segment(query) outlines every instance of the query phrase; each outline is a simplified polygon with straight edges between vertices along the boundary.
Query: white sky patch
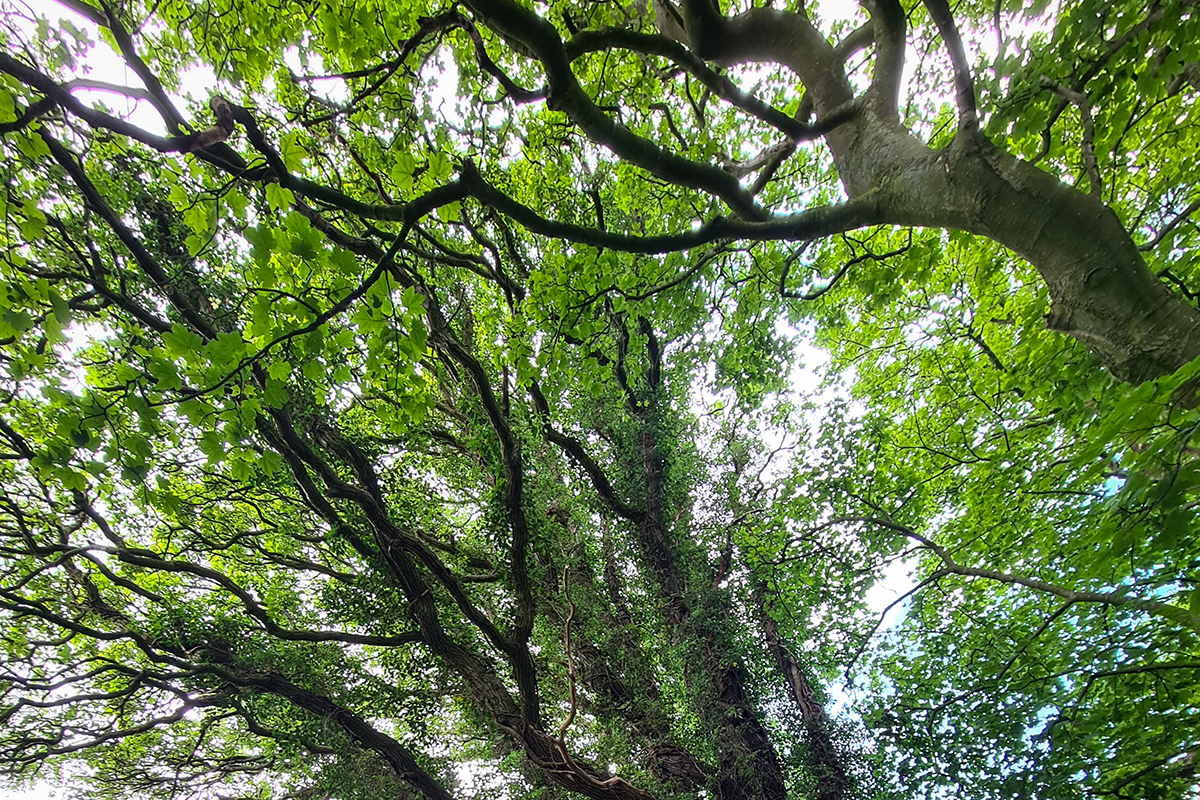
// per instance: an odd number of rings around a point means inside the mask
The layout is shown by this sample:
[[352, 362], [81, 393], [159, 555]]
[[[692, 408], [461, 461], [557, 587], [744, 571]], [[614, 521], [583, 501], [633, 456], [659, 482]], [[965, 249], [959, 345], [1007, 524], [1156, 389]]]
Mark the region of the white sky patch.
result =
[[[149, 101], [136, 95], [145, 92], [146, 87], [117, 51], [98, 36], [96, 24], [66, 6], [56, 3], [53, 7], [45, 10], [46, 16], [53, 22], [65, 19], [79, 29], [87, 32], [92, 41], [85, 58], [80, 60], [78, 73], [74, 75], [85, 83], [71, 92], [83, 102], [99, 100], [124, 119], [148, 132], [159, 135], [168, 134], [162, 118]], [[191, 66], [180, 74], [180, 84], [186, 94], [199, 97], [208, 95], [216, 83], [215, 75], [209, 66]], [[85, 82], [90, 79], [133, 90], [133, 97], [109, 88], [102, 89], [87, 87]], [[186, 98], [168, 91], [171, 100], [179, 107], [184, 106]]]
[[857, 0], [821, 0], [817, 4], [817, 12], [820, 18], [830, 23], [840, 21], [855, 21], [866, 18]]
[[65, 800], [67, 789], [54, 787], [46, 783], [39, 781], [26, 788], [18, 789], [6, 789], [0, 786], [0, 800]]

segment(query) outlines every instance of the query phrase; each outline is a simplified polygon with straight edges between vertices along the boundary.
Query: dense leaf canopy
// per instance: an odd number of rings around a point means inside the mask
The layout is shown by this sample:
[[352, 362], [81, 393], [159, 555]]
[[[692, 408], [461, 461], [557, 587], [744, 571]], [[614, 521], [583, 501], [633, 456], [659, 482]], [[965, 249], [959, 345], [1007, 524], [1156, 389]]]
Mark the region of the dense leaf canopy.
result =
[[14, 785], [46, 780], [96, 798], [754, 798], [1195, 798], [1200, 741], [1199, 413], [1200, 239], [1200, 14], [1194, 0], [874, 1], [838, 17], [825, 5], [577, 0], [112, 0], [29, 6], [9, 0], [0, 29], [0, 770]]

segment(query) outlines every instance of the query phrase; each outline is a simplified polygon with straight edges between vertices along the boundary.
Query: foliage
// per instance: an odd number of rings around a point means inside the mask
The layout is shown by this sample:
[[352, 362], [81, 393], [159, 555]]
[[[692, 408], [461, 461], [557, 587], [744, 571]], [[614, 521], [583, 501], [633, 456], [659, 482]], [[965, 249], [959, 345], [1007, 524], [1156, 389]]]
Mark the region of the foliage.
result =
[[1200, 315], [1196, 239], [1200, 16], [1191, 0], [1039, 3], [873, 3], [850, 19], [822, 21], [823, 9], [716, 8], [709, 3], [583, 3], [170, 0], [103, 5], [67, 0], [61, 9], [6, 8], [0, 57], [0, 238], [0, 768], [13, 782], [60, 781], [80, 796], [165, 798], [586, 797], [601, 798], [1194, 797], [1200, 734], [1200, 546], [1197, 541]]

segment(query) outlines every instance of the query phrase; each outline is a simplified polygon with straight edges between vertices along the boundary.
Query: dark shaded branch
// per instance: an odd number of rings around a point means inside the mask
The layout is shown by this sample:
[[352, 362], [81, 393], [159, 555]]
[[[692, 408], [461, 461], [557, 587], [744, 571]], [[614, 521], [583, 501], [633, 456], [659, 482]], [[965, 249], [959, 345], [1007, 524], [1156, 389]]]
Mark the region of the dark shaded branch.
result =
[[842, 800], [850, 786], [850, 779], [833, 743], [828, 727], [828, 720], [824, 707], [809, 682], [806, 672], [794, 654], [785, 646], [775, 622], [768, 613], [766, 602], [766, 585], [757, 581], [752, 590], [767, 648], [792, 699], [801, 712], [809, 738], [809, 744], [816, 767], [816, 800]]
[[529, 704], [524, 711], [537, 719], [536, 690], [532, 661], [527, 646], [534, 619], [534, 601], [526, 561], [528, 554], [529, 528], [523, 505], [524, 468], [516, 440], [492, 389], [491, 382], [483, 366], [453, 333], [431, 293], [425, 290], [425, 311], [430, 324], [430, 339], [467, 372], [490, 424], [498, 439], [505, 476], [504, 485], [504, 499], [511, 535], [509, 558], [513, 584], [518, 599], [511, 642], [506, 650], [512, 656], [524, 699], [527, 691]]
[[36, 454], [29, 445], [27, 440], [0, 417], [0, 432], [8, 442], [12, 448], [16, 456], [23, 459], [32, 459]]
[[767, 215], [737, 180], [717, 167], [689, 161], [634, 133], [605, 114], [589, 97], [574, 75], [562, 41], [554, 27], [535, 13], [511, 0], [467, 0], [467, 5], [493, 29], [517, 48], [533, 53], [541, 63], [548, 79], [547, 106], [563, 112], [593, 141], [612, 150], [619, 157], [670, 183], [711, 193], [721, 199], [743, 219], [763, 220]]
[[131, 36], [120, 21], [116, 13], [105, 2], [100, 3], [107, 21], [103, 25], [108, 28], [125, 62], [145, 85], [151, 102], [165, 122], [169, 131], [178, 136], [186, 131], [187, 125], [182, 116], [168, 97], [164, 88], [159, 80], [137, 53]]
[[163, 292], [170, 295], [170, 299], [193, 329], [207, 340], [215, 338], [215, 332], [194, 302], [194, 298], [184, 296], [179, 292], [169, 292], [170, 276], [144, 246], [140, 238], [134, 235], [104, 200], [75, 156], [43, 129], [40, 133], [55, 160], [66, 171], [83, 195], [88, 206], [100, 217], [132, 255], [143, 273]]
[[55, 0], [60, 4], [79, 14], [95, 24], [102, 27], [107, 27], [109, 23], [107, 15], [102, 10], [97, 8], [82, 0]]
[[814, 239], [886, 221], [881, 207], [871, 194], [834, 206], [824, 206], [763, 222], [748, 222], [719, 217], [694, 230], [684, 233], [642, 237], [601, 231], [593, 228], [550, 220], [511, 198], [486, 182], [470, 162], [465, 162], [459, 179], [473, 197], [540, 235], [631, 253], [656, 254], [686, 250], [724, 239], [741, 239], [754, 241]]
[[787, 278], [791, 267], [798, 258], [802, 255], [806, 248], [802, 247], [785, 261], [780, 273], [779, 290], [782, 297], [807, 301], [816, 300], [833, 289], [847, 273], [850, 268], [867, 260], [880, 261], [902, 254], [911, 248], [913, 230], [909, 229], [906, 244], [885, 253], [876, 253], [869, 251], [849, 259], [834, 275], [825, 286], [813, 289], [805, 293], [800, 293], [786, 287]]
[[160, 557], [152, 551], [132, 548], [93, 547], [94, 551], [109, 554], [124, 563], [154, 571], [189, 574], [210, 581], [236, 597], [248, 614], [259, 622], [267, 633], [274, 637], [288, 641], [319, 642], [341, 642], [352, 644], [391, 647], [421, 641], [421, 635], [414, 632], [391, 636], [375, 636], [336, 631], [307, 631], [286, 629], [276, 623], [251, 594], [226, 575], [216, 570], [187, 562], [169, 560]]
[[605, 28], [582, 31], [565, 44], [567, 59], [574, 60], [585, 53], [617, 47], [648, 55], [658, 55], [684, 67], [710, 91], [733, 106], [746, 112], [786, 134], [795, 142], [814, 140], [851, 119], [858, 110], [853, 104], [838, 109], [816, 123], [808, 124], [744, 92], [725, 76], [708, 67], [705, 62], [678, 42], [661, 35], [643, 33], [624, 28]]
[[[605, 232], [592, 228], [550, 221], [486, 183], [470, 161], [464, 163], [459, 179], [434, 189], [406, 204], [367, 204], [333, 189], [288, 173], [277, 153], [266, 141], [252, 115], [243, 107], [231, 106], [234, 119], [245, 127], [251, 143], [267, 160], [274, 177], [284, 187], [325, 204], [368, 219], [398, 221], [409, 227], [436, 208], [473, 196], [536, 233], [620, 251], [653, 254], [685, 250], [728, 237], [758, 241], [778, 239], [808, 240], [887, 221], [870, 195], [840, 205], [820, 207], [786, 217], [778, 217], [755, 222], [716, 218], [700, 228], [686, 233], [641, 237]], [[194, 141], [196, 134], [174, 138], [154, 136], [120, 119], [85, 107], [58, 84], [0, 52], [0, 69], [30, 83], [91, 125], [113, 131], [164, 152], [177, 152]], [[205, 158], [219, 167], [252, 180], [263, 180], [261, 172], [245, 172], [226, 162]], [[722, 175], [723, 179], [737, 184], [737, 179], [718, 167], [704, 167]], [[848, 107], [844, 113], [851, 116], [854, 110]]]
[[344, 106], [305, 121], [305, 126], [312, 126], [327, 122], [351, 112], [364, 100], [373, 95], [393, 76], [420, 44], [433, 34], [452, 28], [462, 26], [468, 22], [456, 8], [434, 16], [419, 18], [416, 32], [401, 44], [399, 54], [389, 61], [366, 70], [360, 70], [338, 76], [343, 78], [366, 77], [380, 72], [384, 73], [367, 86], [355, 93]]
[[613, 486], [601, 467], [588, 453], [579, 441], [559, 431], [553, 427], [548, 403], [537, 382], [532, 382], [529, 390], [537, 412], [544, 418], [543, 427], [544, 433], [549, 440], [558, 446], [573, 459], [588, 476], [601, 499], [619, 516], [635, 523], [642, 521], [644, 513], [631, 507], [618, 497]]
[[14, 121], [0, 123], [0, 134], [22, 130], [29, 126], [31, 122], [57, 105], [55, 101], [48, 97], [43, 97], [20, 112]]
[[359, 715], [328, 698], [300, 687], [277, 674], [244, 677], [235, 673], [221, 670], [221, 676], [230, 683], [255, 689], [281, 697], [324, 720], [331, 721], [360, 744], [385, 759], [397, 775], [431, 800], [454, 800], [453, 795], [427, 772], [420, 767], [411, 753], [399, 742], [375, 728]]
[[[350, 443], [344, 440], [336, 430], [328, 426], [320, 426], [320, 437], [323, 443], [351, 467], [365, 488], [342, 481], [334, 469], [305, 442], [295, 430], [289, 417], [282, 410], [275, 409], [270, 412], [277, 429], [263, 431], [277, 449], [289, 451], [319, 475], [333, 497], [352, 501], [362, 510], [377, 535], [381, 553], [388, 554], [402, 553], [415, 555], [446, 589], [463, 613], [499, 651], [507, 653], [510, 649], [507, 642], [486, 614], [476, 607], [445, 565], [419, 539], [400, 530], [390, 519], [378, 489], [378, 481], [368, 460]], [[409, 561], [401, 565], [402, 587], [420, 588], [427, 593], [428, 589]], [[439, 625], [424, 632], [435, 637], [446, 638]]]
[[[108, 129], [147, 145], [160, 152], [191, 152], [219, 142], [211, 128], [204, 131], [179, 136], [165, 137], [152, 134], [119, 118], [89, 107], [72, 95], [68, 87], [58, 83], [43, 73], [24, 64], [7, 53], [0, 52], [0, 71], [7, 73], [22, 83], [38, 91], [64, 109], [94, 127]], [[225, 130], [226, 137], [233, 131]], [[239, 169], [241, 164], [234, 164]]]
[[[371, 204], [357, 200], [337, 190], [291, 174], [287, 169], [279, 153], [267, 141], [256, 120], [248, 110], [239, 106], [233, 106], [233, 118], [244, 127], [251, 145], [265, 158], [275, 179], [283, 187], [307, 197], [358, 216], [370, 219], [401, 222], [403, 234], [425, 216], [438, 208], [464, 199], [467, 193], [460, 181], [452, 181], [429, 191], [407, 203], [395, 204]], [[264, 177], [251, 174], [244, 177], [252, 179]]]
[[505, 73], [499, 68], [487, 52], [482, 38], [475, 26], [463, 17], [462, 27], [473, 43], [477, 60], [484, 71], [496, 79], [512, 99], [519, 104], [524, 104], [544, 99], [547, 93], [547, 89], [529, 90], [519, 86]]
[[777, 63], [786, 66], [796, 73], [808, 92], [815, 96], [814, 107], [821, 115], [850, 101], [854, 95], [844, 68], [844, 60], [812, 23], [803, 7], [793, 11], [783, 11], [765, 7], [756, 7], [728, 18], [721, 16], [712, 0], [688, 1], [687, 8], [700, 9], [704, 22], [704, 53], [697, 53], [700, 57], [725, 66], [746, 63]]

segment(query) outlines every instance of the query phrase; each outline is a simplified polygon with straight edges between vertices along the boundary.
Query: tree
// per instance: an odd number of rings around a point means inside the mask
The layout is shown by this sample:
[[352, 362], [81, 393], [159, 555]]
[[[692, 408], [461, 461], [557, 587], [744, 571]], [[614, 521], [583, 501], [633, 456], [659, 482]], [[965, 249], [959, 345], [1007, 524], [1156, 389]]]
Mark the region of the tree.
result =
[[[64, 1], [77, 23], [9, 10], [0, 60], [0, 132], [5, 156], [0, 517], [2, 646], [0, 764], [13, 779], [56, 777], [95, 797], [355, 797], [834, 798], [903, 796], [1190, 797], [1196, 792], [1200, 611], [1197, 444], [1196, 135], [1200, 26], [1193, 1], [1042, 4], [875, 0], [853, 25], [822, 23], [815, 9], [612, 3], [135, 2]], [[904, 567], [915, 572], [901, 620], [881, 634], [867, 600], [872, 584]], [[824, 384], [806, 394], [794, 385], [794, 365], [819, 347], [829, 354]], [[118, 53], [133, 89], [87, 71], [106, 48]], [[154, 109], [155, 123], [116, 114], [122, 95]], [[850, 710], [834, 713], [831, 690], [846, 677]]]

